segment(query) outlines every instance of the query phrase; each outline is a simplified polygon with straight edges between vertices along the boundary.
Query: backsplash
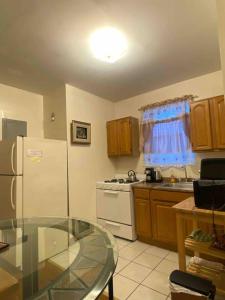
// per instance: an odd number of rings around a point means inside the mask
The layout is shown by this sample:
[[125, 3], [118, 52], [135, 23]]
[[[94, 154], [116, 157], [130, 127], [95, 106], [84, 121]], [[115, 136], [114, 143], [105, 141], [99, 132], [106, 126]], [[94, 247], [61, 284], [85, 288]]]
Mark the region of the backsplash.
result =
[[[129, 170], [132, 169], [135, 171], [139, 174], [144, 174], [145, 167], [144, 162], [143, 156], [141, 153], [140, 157], [123, 157], [112, 159], [114, 162], [116, 169], [116, 173], [125, 173]], [[225, 158], [225, 152], [205, 152], [203, 153], [196, 153], [196, 162], [195, 164], [191, 166], [187, 166], [187, 176], [190, 178], [199, 178], [199, 171], [200, 167], [201, 159], [206, 158]], [[184, 168], [174, 167], [163, 167], [159, 169], [163, 177], [171, 177], [172, 175], [178, 178], [183, 178], [185, 177], [185, 173]]]

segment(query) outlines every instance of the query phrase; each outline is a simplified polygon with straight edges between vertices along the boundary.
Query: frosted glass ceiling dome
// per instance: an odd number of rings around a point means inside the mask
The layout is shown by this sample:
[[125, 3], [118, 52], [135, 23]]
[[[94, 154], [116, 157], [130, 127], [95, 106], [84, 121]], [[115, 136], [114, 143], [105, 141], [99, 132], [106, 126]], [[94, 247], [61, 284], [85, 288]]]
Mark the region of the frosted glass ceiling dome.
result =
[[125, 36], [120, 31], [113, 27], [106, 27], [97, 30], [91, 35], [90, 40], [90, 44], [92, 52], [95, 58], [108, 63], [113, 63], [115, 62], [125, 55], [127, 51], [127, 40]]

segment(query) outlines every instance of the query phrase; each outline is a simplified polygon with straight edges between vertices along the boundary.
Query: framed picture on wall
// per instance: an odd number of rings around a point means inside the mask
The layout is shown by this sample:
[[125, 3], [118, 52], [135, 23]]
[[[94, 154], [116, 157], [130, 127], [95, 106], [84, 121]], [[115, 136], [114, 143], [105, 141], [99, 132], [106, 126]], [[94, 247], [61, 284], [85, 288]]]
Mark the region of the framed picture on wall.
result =
[[90, 144], [91, 142], [91, 124], [89, 123], [77, 121], [73, 120], [71, 126], [71, 141], [72, 143], [83, 144]]

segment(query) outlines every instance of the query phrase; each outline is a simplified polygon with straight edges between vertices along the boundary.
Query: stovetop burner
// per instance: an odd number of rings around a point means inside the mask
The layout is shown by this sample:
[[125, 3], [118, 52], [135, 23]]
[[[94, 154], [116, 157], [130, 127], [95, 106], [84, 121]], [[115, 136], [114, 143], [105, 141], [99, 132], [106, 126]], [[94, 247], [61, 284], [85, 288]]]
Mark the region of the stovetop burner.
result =
[[132, 181], [129, 179], [125, 179], [121, 178], [117, 179], [114, 178], [110, 180], [106, 180], [103, 182], [108, 183], [112, 183], [127, 184], [137, 182], [140, 180]]

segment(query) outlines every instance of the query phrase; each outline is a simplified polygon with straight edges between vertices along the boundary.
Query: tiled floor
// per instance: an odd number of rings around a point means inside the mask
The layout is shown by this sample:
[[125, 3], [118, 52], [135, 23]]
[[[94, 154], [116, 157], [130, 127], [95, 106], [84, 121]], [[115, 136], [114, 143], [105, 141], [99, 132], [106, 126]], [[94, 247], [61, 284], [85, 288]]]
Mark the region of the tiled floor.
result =
[[169, 292], [168, 277], [173, 270], [178, 269], [178, 257], [177, 253], [146, 244], [138, 241], [132, 242], [117, 238], [117, 240], [119, 251], [119, 255], [117, 267], [114, 276], [114, 293], [116, 298], [120, 300], [163, 300], [170, 299]]
[[138, 300], [142, 299], [149, 300], [163, 300], [167, 299], [169, 295], [168, 276], [172, 270], [177, 268], [176, 254], [166, 250], [143, 243], [138, 241], [132, 242], [117, 238], [119, 253], [118, 263], [114, 277], [114, 296], [120, 300], [130, 299], [128, 300]]

